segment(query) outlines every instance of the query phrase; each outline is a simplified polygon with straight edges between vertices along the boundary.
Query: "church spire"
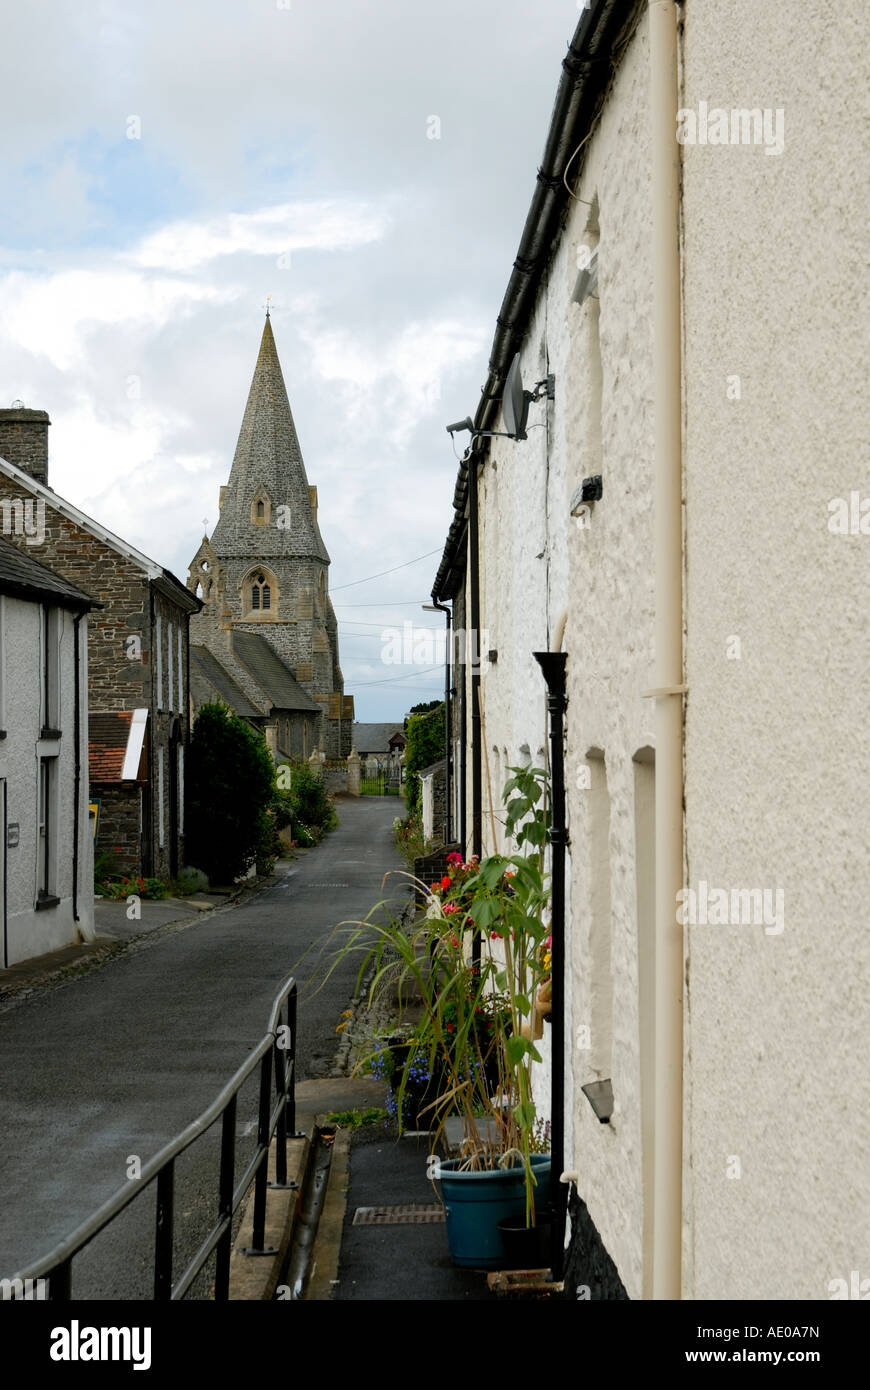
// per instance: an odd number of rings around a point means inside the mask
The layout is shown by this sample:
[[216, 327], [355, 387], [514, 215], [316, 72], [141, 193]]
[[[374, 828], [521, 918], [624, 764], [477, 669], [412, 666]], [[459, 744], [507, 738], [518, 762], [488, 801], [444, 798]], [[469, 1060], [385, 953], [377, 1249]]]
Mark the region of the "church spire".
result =
[[320, 532], [274, 339], [268, 306], [260, 347], [221, 511], [211, 542], [217, 554], [310, 558], [330, 563]]

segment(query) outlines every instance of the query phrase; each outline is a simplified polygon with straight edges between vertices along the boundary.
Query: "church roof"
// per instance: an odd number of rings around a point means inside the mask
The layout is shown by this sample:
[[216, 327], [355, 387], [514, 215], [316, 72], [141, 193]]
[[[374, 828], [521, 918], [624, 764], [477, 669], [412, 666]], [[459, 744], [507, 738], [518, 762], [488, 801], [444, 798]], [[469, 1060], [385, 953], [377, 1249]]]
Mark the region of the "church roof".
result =
[[217, 696], [239, 715], [245, 718], [262, 717], [264, 711], [254, 706], [238, 684], [209, 649], [201, 645], [190, 645], [190, 682], [196, 708]]
[[[330, 560], [322, 539], [310, 495], [308, 481], [271, 326], [271, 320], [267, 317], [222, 508], [211, 539], [217, 556], [249, 556], [260, 558], [287, 556], [315, 558], [327, 564]], [[258, 525], [252, 516], [252, 506], [265, 493], [271, 505], [270, 523]]]
[[397, 747], [404, 748], [407, 741], [402, 722], [394, 723], [374, 723], [354, 722], [352, 729], [352, 741], [359, 755], [380, 753], [389, 754], [391, 747], [391, 740], [395, 739]]
[[262, 634], [234, 629], [232, 633], [232, 651], [239, 661], [243, 664], [260, 687], [266, 692], [274, 708], [321, 713], [322, 706], [312, 699], [297, 682], [292, 672], [272, 648]]

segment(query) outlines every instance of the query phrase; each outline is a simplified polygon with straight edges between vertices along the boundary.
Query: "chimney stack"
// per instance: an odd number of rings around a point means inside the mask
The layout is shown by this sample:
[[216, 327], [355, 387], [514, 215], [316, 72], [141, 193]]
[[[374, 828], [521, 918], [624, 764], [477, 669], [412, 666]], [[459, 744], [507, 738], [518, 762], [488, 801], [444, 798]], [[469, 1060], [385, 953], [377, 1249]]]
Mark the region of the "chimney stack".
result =
[[48, 463], [48, 428], [50, 421], [47, 412], [25, 408], [21, 403], [16, 403], [12, 407], [0, 410], [0, 457], [29, 474], [37, 481], [47, 487]]

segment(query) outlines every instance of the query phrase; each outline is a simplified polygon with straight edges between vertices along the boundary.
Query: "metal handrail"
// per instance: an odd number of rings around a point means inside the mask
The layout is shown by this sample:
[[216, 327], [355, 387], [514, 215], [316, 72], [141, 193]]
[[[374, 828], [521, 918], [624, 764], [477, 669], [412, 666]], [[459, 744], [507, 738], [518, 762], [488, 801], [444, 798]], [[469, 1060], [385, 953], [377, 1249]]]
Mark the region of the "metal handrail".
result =
[[[153, 1182], [158, 1181], [154, 1258], [154, 1301], [177, 1300], [183, 1298], [212, 1253], [216, 1251], [215, 1301], [227, 1301], [233, 1218], [250, 1188], [255, 1183], [253, 1243], [246, 1253], [257, 1255], [271, 1253], [264, 1244], [268, 1156], [272, 1138], [277, 1136], [275, 1188], [287, 1187], [286, 1138], [295, 1135], [295, 1097], [297, 989], [293, 976], [284, 982], [272, 1006], [267, 1032], [208, 1108], [143, 1166], [140, 1177], [130, 1180], [52, 1250], [20, 1271], [8, 1284], [38, 1279], [47, 1279], [49, 1300], [68, 1301], [71, 1297], [72, 1260]], [[218, 1218], [178, 1281], [172, 1283], [175, 1161], [220, 1118], [222, 1122]], [[234, 1181], [236, 1105], [239, 1089], [259, 1064], [260, 1074], [257, 1150], [238, 1182]], [[275, 1107], [270, 1109], [273, 1056], [276, 1094]], [[286, 1025], [282, 1019], [282, 1009], [286, 1002]]]

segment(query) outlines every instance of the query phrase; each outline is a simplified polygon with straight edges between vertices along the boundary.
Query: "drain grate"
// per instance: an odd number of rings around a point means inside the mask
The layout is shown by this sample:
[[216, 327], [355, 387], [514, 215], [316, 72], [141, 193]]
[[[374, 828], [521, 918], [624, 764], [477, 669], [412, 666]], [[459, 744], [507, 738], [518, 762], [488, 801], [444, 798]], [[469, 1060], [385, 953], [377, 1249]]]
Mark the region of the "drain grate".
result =
[[358, 1207], [355, 1212], [352, 1225], [419, 1224], [444, 1223], [444, 1208], [439, 1204], [406, 1204], [392, 1206]]

